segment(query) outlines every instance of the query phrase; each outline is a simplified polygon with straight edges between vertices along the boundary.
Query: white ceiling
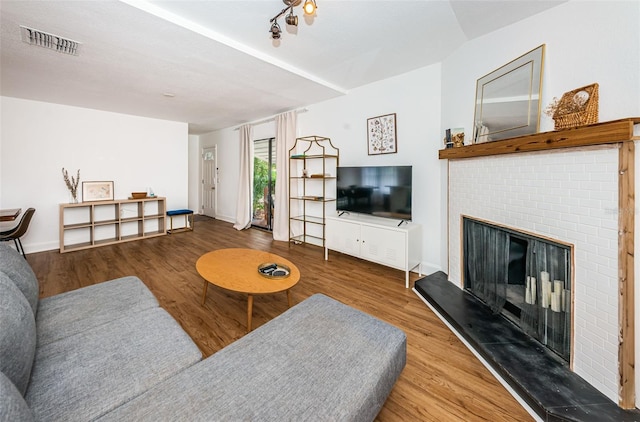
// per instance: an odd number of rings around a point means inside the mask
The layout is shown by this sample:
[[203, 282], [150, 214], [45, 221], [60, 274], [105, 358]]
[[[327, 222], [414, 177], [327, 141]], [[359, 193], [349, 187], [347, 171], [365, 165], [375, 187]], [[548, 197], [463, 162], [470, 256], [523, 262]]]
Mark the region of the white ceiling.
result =
[[[279, 41], [271, 40], [268, 21], [286, 6], [281, 0], [155, 1], [124, 0], [62, 1], [0, 0], [0, 95], [177, 121], [188, 122], [190, 133], [198, 134], [257, 120], [282, 112], [343, 95], [352, 89], [441, 61], [464, 42], [558, 5], [565, 1], [523, 0], [495, 1], [421, 0], [403, 1], [319, 0], [316, 16], [308, 20], [299, 6], [294, 9], [300, 21], [297, 28], [287, 27], [283, 18], [278, 19], [284, 33]], [[80, 42], [80, 55], [70, 56], [21, 42], [20, 24]]]

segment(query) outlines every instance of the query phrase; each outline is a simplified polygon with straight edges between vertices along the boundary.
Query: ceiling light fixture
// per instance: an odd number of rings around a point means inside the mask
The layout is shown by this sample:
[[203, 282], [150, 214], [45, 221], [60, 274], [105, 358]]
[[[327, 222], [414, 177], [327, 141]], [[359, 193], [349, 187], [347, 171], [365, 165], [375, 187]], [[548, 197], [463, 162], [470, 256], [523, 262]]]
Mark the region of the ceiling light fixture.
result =
[[[277, 15], [270, 20], [271, 26], [270, 31], [272, 39], [277, 40], [281, 38], [281, 29], [277, 21], [277, 19], [284, 15], [288, 10], [289, 14], [285, 18], [286, 24], [292, 26], [298, 26], [298, 16], [293, 13], [293, 8], [301, 4], [303, 0], [282, 0], [286, 7], [280, 11]], [[316, 0], [306, 0], [303, 7], [305, 14], [309, 15], [313, 15], [317, 8]]]

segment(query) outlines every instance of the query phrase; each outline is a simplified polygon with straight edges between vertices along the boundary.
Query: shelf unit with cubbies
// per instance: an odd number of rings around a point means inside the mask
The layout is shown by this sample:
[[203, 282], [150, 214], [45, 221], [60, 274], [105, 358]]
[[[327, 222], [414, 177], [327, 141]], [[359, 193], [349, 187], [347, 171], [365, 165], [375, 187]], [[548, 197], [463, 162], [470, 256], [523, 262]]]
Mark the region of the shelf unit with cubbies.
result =
[[328, 204], [335, 201], [337, 167], [339, 163], [339, 149], [332, 145], [330, 138], [318, 136], [300, 137], [289, 151], [289, 239], [291, 243], [308, 243], [323, 247], [325, 242], [325, 222]]
[[60, 204], [59, 208], [60, 216], [60, 252], [62, 253], [164, 235], [166, 234], [166, 198], [160, 197], [146, 197], [148, 198], [86, 202], [71, 204]]

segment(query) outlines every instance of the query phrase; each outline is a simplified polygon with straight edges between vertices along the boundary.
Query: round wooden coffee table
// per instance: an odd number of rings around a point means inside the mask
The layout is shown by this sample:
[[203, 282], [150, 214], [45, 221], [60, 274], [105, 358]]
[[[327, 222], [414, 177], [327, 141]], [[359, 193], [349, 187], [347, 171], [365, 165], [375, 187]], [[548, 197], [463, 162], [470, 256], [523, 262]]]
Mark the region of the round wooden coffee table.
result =
[[[207, 290], [209, 283], [228, 290], [248, 294], [247, 311], [247, 329], [251, 332], [253, 295], [275, 293], [283, 291], [287, 293], [288, 307], [292, 306], [290, 290], [299, 280], [300, 276], [298, 268], [288, 260], [272, 253], [251, 249], [237, 248], [214, 250], [201, 256], [196, 263], [197, 272], [204, 278], [203, 298], [202, 305], [205, 303]], [[258, 266], [264, 263], [274, 263], [286, 265], [290, 270], [289, 276], [285, 278], [268, 278], [258, 273]]]

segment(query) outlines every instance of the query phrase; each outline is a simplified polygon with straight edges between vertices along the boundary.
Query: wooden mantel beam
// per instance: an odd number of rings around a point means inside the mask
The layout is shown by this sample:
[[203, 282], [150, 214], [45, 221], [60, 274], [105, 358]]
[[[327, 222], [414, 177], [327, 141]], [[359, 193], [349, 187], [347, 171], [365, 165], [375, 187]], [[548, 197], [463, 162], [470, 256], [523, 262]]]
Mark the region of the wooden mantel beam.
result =
[[640, 124], [640, 117], [635, 117], [600, 123], [574, 128], [540, 133], [497, 141], [470, 145], [456, 148], [443, 149], [439, 151], [439, 159], [458, 159], [526, 152], [540, 151], [554, 149], [609, 144], [632, 140], [640, 138], [639, 136], [634, 137], [634, 124]]
[[619, 237], [618, 241], [619, 297], [618, 301], [619, 327], [618, 367], [619, 371], [619, 407], [626, 409], [635, 409], [635, 340], [634, 325], [635, 321], [634, 302], [634, 257], [635, 205], [635, 142], [625, 142], [620, 145], [619, 154], [619, 170], [618, 174], [619, 186], [618, 233]]

